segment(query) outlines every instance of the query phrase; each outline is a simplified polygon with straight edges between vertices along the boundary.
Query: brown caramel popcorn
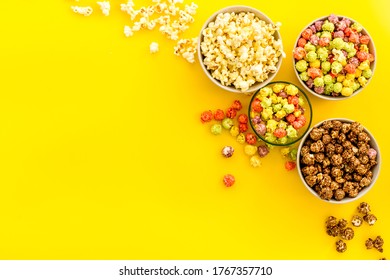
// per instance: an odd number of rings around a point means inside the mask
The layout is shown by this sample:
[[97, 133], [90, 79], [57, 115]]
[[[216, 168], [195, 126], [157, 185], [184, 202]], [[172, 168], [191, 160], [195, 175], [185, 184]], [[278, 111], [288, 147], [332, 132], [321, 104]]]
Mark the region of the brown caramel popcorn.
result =
[[336, 248], [337, 252], [342, 253], [346, 251], [347, 250], [347, 246], [345, 242], [343, 240], [340, 240], [336, 241]]
[[344, 229], [341, 232], [341, 238], [346, 239], [344, 240], [349, 240], [353, 239], [354, 235], [354, 230], [352, 228], [348, 227]]
[[345, 197], [346, 193], [341, 189], [337, 188], [334, 193], [334, 198], [339, 201], [343, 199]]
[[325, 145], [326, 145], [330, 143], [331, 143], [332, 139], [330, 135], [329, 134], [325, 134], [324, 136], [323, 134], [322, 141]]
[[367, 214], [371, 212], [370, 206], [369, 204], [365, 202], [361, 202], [357, 208], [358, 212], [362, 214]]
[[310, 148], [311, 152], [316, 153], [323, 152], [324, 150], [324, 145], [322, 141], [320, 140], [317, 141], [310, 145]]
[[364, 128], [361, 124], [356, 122], [350, 123], [343, 123], [342, 121], [332, 120], [330, 121], [325, 121], [320, 125], [312, 129], [302, 146], [300, 162], [301, 164], [301, 171], [309, 185], [316, 191], [321, 198], [328, 200], [330, 199], [341, 200], [348, 197], [353, 198], [358, 196], [360, 191], [369, 186], [372, 182], [372, 168], [377, 165], [377, 152], [370, 145], [371, 140]]
[[315, 159], [313, 154], [307, 153], [309, 154], [305, 154], [302, 159], [302, 162], [307, 165], [314, 165]]
[[365, 221], [371, 226], [375, 224], [377, 220], [376, 216], [370, 213], [367, 214], [363, 217], [364, 221]]
[[383, 252], [383, 248], [384, 242], [383, 238], [380, 237], [382, 236], [377, 236], [374, 240], [370, 238], [367, 239], [365, 243], [366, 248], [369, 249], [375, 248], [376, 249], [380, 252], [382, 253]]
[[351, 222], [353, 226], [358, 227], [360, 227], [361, 226], [363, 222], [363, 218], [362, 217], [358, 215], [354, 215], [352, 218]]
[[323, 130], [319, 128], [313, 128], [313, 129], [310, 133], [310, 138], [315, 141], [317, 141], [321, 139], [323, 135]]

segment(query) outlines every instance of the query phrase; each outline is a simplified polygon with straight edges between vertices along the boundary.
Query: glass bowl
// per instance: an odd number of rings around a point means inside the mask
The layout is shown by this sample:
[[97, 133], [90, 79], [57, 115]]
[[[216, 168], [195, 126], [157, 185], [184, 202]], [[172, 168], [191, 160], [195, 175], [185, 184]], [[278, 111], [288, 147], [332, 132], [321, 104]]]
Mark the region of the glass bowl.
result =
[[[295, 74], [304, 88], [313, 95], [326, 100], [343, 100], [355, 96], [363, 90], [372, 79], [376, 66], [376, 50], [372, 38], [364, 27], [354, 20], [350, 18], [338, 15], [332, 15], [319, 18], [313, 21], [301, 31], [294, 45], [293, 57], [292, 60]], [[305, 71], [305, 64], [307, 68]]]
[[[381, 156], [377, 142], [372, 134], [364, 127], [360, 124], [360, 130], [366, 134], [359, 135], [355, 131], [355, 136], [350, 135], [352, 128], [348, 131], [342, 127], [336, 134], [332, 135], [332, 130], [335, 130], [334, 120], [345, 124], [353, 124], [355, 121], [343, 118], [332, 118], [320, 122], [313, 127], [303, 138], [298, 148], [297, 157], [297, 167], [300, 178], [307, 189], [316, 197], [324, 201], [336, 204], [341, 204], [351, 202], [360, 199], [372, 189], [379, 175], [381, 163]], [[368, 148], [361, 148], [364, 142], [368, 143], [371, 148], [377, 152], [373, 158], [375, 165], [371, 163], [372, 151], [368, 152]], [[323, 153], [316, 142], [321, 141], [325, 143]], [[334, 145], [335, 149], [328, 147], [328, 140]], [[319, 156], [317, 159], [317, 153], [322, 153], [325, 157]], [[326, 134], [331, 137], [325, 140], [324, 135]], [[351, 140], [352, 137], [361, 140], [357, 141]], [[340, 163], [338, 155], [342, 156], [342, 160]], [[330, 162], [324, 159], [330, 157]], [[337, 187], [341, 190], [336, 193]], [[346, 135], [345, 139], [341, 134]], [[327, 129], [328, 133], [324, 133]], [[331, 158], [334, 154], [335, 158]], [[365, 181], [361, 181], [365, 177]], [[352, 186], [356, 191], [352, 190]], [[307, 158], [304, 159], [305, 154]]]
[[251, 98], [248, 110], [249, 122], [256, 135], [263, 141], [269, 144], [277, 146], [288, 146], [294, 144], [302, 138], [308, 130], [312, 121], [312, 107], [310, 101], [305, 93], [298, 87], [290, 82], [280, 81], [276, 81], [268, 84], [257, 91]]

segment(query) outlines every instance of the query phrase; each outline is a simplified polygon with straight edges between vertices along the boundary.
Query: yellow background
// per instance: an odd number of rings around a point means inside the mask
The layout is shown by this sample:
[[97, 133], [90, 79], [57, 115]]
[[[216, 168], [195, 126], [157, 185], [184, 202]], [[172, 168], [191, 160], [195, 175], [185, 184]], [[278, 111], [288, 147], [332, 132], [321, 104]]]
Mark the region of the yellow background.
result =
[[[330, 102], [310, 96], [314, 110], [313, 124], [330, 117], [343, 117], [361, 121], [378, 139], [383, 159], [380, 177], [372, 190], [361, 200], [346, 205], [333, 205], [313, 197], [301, 183], [297, 171], [287, 172], [277, 147], [264, 159], [262, 168], [251, 168], [242, 146], [226, 133], [220, 136], [211, 135], [208, 124], [202, 125], [198, 119], [203, 110], [229, 107], [235, 98], [241, 100], [246, 113], [249, 97], [222, 91], [205, 77], [198, 62], [191, 64], [173, 54], [174, 43], [155, 30], [139, 32], [129, 39], [123, 35], [123, 26], [131, 23], [127, 15], [119, 10], [119, 3], [127, 1], [111, 1], [111, 15], [104, 18], [95, 2], [79, 0], [80, 5], [92, 4], [95, 11], [89, 18], [74, 14], [70, 8], [74, 1], [25, 1], [2, 1], [0, 12], [1, 39], [0, 52], [0, 259], [370, 259], [389, 258], [390, 226], [388, 157], [390, 153], [388, 142], [390, 21], [386, 1], [324, 1], [320, 2], [274, 1], [216, 1], [196, 0], [199, 6], [195, 21], [182, 37], [196, 37], [203, 23], [213, 12], [228, 5], [241, 4], [252, 6], [264, 12], [274, 21], [282, 21], [281, 34], [287, 56], [275, 80], [287, 80], [298, 84], [292, 68], [292, 48], [298, 34], [306, 24], [316, 18], [333, 13], [345, 15], [357, 20], [367, 28], [374, 39], [377, 50], [377, 68], [372, 81], [364, 91], [348, 101]], [[373, 228], [365, 225], [357, 229], [355, 238], [348, 242], [348, 251], [341, 255], [335, 251], [335, 238], [326, 235], [323, 222], [328, 215], [350, 219], [361, 201], [368, 201], [379, 220]], [[380, 235], [385, 239], [384, 253], [365, 249], [364, 240]], [[231, 188], [224, 187], [221, 180], [225, 173], [234, 173], [237, 183]], [[231, 145], [237, 150], [231, 159], [222, 158], [220, 151], [224, 145]], [[153, 55], [148, 52], [151, 41], [159, 42], [160, 51]], [[136, 0], [137, 8], [152, 2]]]

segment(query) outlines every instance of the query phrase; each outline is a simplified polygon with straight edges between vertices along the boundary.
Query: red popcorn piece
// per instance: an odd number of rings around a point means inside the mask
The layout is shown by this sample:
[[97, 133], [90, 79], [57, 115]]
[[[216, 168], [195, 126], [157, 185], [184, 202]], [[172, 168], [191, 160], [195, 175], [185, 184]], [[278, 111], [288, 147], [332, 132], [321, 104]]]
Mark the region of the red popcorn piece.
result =
[[299, 98], [296, 96], [288, 96], [288, 102], [289, 104], [298, 105], [299, 101]]
[[298, 39], [298, 41], [297, 46], [300, 47], [304, 48], [304, 47], [307, 42], [307, 40], [301, 37], [301, 38]]
[[286, 130], [283, 128], [276, 128], [273, 134], [277, 137], [280, 138], [285, 137], [287, 134]]
[[248, 121], [248, 116], [244, 114], [240, 114], [238, 117], [238, 122], [244, 124], [246, 124]]
[[348, 39], [350, 43], [351, 42], [355, 44], [358, 44], [359, 42], [359, 36], [357, 32], [351, 32], [351, 33]]
[[256, 136], [252, 133], [247, 133], [245, 137], [246, 138], [246, 142], [251, 145], [252, 145], [256, 144], [257, 140]]
[[302, 47], [298, 47], [294, 49], [294, 51], [293, 55], [296, 60], [300, 60], [304, 58], [306, 56], [306, 52], [304, 48]]
[[285, 164], [285, 169], [289, 171], [290, 171], [296, 168], [296, 163], [292, 161], [287, 161]]
[[230, 174], [226, 174], [223, 178], [223, 183], [224, 183], [226, 187], [231, 187], [235, 182], [235, 178], [234, 176]]
[[329, 45], [330, 41], [329, 38], [325, 37], [321, 38], [320, 38], [318, 42], [318, 43], [321, 47], [325, 47], [325, 46]]
[[369, 56], [369, 53], [364, 51], [358, 51], [356, 55], [359, 60], [359, 61], [363, 61], [368, 60]]
[[212, 120], [213, 116], [213, 114], [211, 110], [207, 110], [209, 111], [205, 111], [202, 113], [200, 118], [202, 123], [208, 122]]
[[229, 118], [234, 119], [236, 117], [237, 111], [237, 110], [231, 107], [232, 108], [228, 108], [226, 112], [226, 117]]
[[360, 43], [363, 44], [367, 45], [369, 43], [370, 39], [371, 38], [367, 35], [361, 35], [360, 38]]
[[307, 72], [309, 76], [313, 79], [317, 78], [315, 77], [320, 77], [322, 76], [322, 72], [321, 69], [317, 68], [310, 67], [312, 68], [308, 68]]
[[242, 133], [247, 131], [248, 129], [248, 124], [246, 123], [240, 123], [239, 126], [239, 131]]
[[294, 114], [290, 114], [286, 116], [286, 120], [291, 124], [292, 123], [296, 120], [296, 118]]
[[252, 102], [252, 109], [256, 112], [261, 112], [263, 109], [261, 105], [261, 101], [257, 98]]
[[348, 63], [350, 64], [348, 64], [344, 67], [345, 71], [346, 71], [350, 74], [354, 74], [356, 72], [356, 68], [354, 64]]
[[221, 121], [225, 118], [225, 114], [223, 110], [219, 109], [217, 109], [214, 114], [214, 119], [220, 121]]
[[240, 101], [238, 100], [234, 100], [233, 104], [232, 104], [231, 108], [236, 109], [234, 110], [238, 111], [242, 109], [242, 105]]
[[313, 34], [313, 33], [312, 29], [308, 28], [304, 30], [301, 35], [304, 39], [309, 40], [310, 38]]

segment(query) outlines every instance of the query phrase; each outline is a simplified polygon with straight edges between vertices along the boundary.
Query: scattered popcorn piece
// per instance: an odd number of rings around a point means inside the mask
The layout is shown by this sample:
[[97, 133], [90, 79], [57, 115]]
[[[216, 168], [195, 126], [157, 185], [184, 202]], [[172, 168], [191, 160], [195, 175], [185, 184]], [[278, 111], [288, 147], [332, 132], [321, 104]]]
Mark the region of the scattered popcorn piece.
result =
[[91, 15], [93, 11], [92, 7], [87, 6], [83, 7], [79, 6], [71, 6], [71, 10], [72, 9], [74, 13], [80, 14], [85, 16], [89, 16]]
[[159, 47], [158, 43], [154, 42], [153, 41], [150, 45], [150, 53], [157, 53], [159, 51]]
[[174, 54], [178, 56], [181, 56], [191, 63], [194, 63], [195, 59], [195, 58], [197, 43], [198, 38], [196, 36], [195, 38], [189, 39], [182, 39], [178, 41], [176, 46], [174, 48]]
[[103, 14], [103, 15], [108, 16], [109, 16], [110, 10], [110, 2], [108, 1], [103, 1], [101, 2], [97, 2], [97, 3], [99, 6]]
[[[194, 16], [198, 7], [195, 3], [191, 3], [191, 5], [187, 5], [183, 8], [177, 6], [177, 4], [183, 3], [183, 0], [168, 0], [164, 1], [160, 0], [153, 0], [154, 5], [144, 6], [137, 10], [134, 9], [134, 4], [133, 0], [129, 0], [126, 4], [121, 4], [121, 10], [129, 14], [133, 21], [138, 18], [132, 27], [132, 31], [138, 31], [142, 29], [146, 29], [153, 30], [159, 23], [159, 31], [172, 40], [177, 41], [179, 38], [179, 34], [187, 30], [190, 23], [194, 22]], [[159, 17], [152, 19], [154, 14], [161, 14]], [[192, 61], [191, 55], [186, 55]]]
[[124, 33], [126, 37], [130, 37], [134, 34], [132, 30], [129, 26], [125, 25], [127, 26], [124, 26]]
[[125, 4], [122, 4], [120, 5], [121, 9], [121, 11], [123, 11], [130, 15], [131, 20], [134, 20], [135, 18], [139, 13], [139, 11], [134, 9], [134, 4], [133, 0], [127, 0], [129, 1]]

